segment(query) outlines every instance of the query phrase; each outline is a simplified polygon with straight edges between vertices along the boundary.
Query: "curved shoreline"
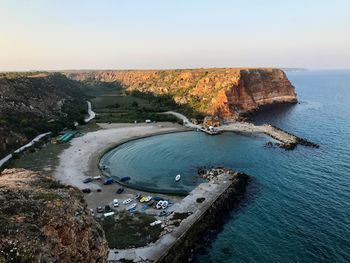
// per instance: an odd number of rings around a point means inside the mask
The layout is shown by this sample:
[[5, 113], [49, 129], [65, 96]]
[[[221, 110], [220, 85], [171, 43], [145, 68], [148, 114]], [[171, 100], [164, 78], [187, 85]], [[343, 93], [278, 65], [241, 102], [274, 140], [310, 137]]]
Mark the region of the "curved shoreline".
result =
[[[163, 134], [190, 131], [187, 129], [178, 125], [170, 123], [162, 123], [162, 126], [151, 124], [146, 124], [127, 125], [123, 124], [119, 125], [109, 125], [104, 128], [102, 124], [102, 129], [88, 133], [71, 141], [70, 147], [64, 150], [59, 156], [59, 163], [55, 170], [54, 174], [55, 178], [64, 183], [75, 186], [81, 189], [86, 188], [87, 185], [82, 182], [88, 176], [95, 176], [100, 174], [100, 170], [98, 166], [99, 161], [105, 153], [119, 145], [126, 143], [130, 141]], [[88, 185], [91, 189], [97, 189], [101, 187], [95, 183], [91, 183]]]

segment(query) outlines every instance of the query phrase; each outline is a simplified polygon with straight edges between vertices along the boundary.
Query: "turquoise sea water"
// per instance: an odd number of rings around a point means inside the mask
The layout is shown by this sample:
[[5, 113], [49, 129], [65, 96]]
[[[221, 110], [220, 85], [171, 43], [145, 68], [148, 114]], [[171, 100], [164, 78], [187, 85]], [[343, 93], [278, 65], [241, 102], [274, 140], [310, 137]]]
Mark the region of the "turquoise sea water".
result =
[[[268, 122], [320, 144], [320, 148], [316, 149], [299, 146], [293, 151], [286, 151], [276, 148], [267, 148], [263, 147], [268, 138], [262, 135], [255, 137], [229, 133], [211, 137], [201, 133], [191, 132], [165, 135], [143, 139], [125, 144], [113, 151], [102, 160], [109, 164], [112, 174], [132, 177], [131, 182], [147, 188], [161, 188], [165, 190], [188, 191], [201, 181], [194, 174], [198, 166], [207, 165], [221, 165], [245, 172], [252, 176], [252, 181], [248, 188], [246, 197], [238, 208], [233, 210], [227, 218], [224, 226], [213, 234], [208, 246], [195, 255], [195, 262], [349, 262], [350, 258], [350, 71], [307, 71], [303, 72], [288, 73], [288, 77], [295, 86], [299, 97], [300, 104], [275, 108], [259, 114], [253, 120], [259, 123]], [[180, 184], [174, 183], [174, 176], [179, 173], [184, 176]]]

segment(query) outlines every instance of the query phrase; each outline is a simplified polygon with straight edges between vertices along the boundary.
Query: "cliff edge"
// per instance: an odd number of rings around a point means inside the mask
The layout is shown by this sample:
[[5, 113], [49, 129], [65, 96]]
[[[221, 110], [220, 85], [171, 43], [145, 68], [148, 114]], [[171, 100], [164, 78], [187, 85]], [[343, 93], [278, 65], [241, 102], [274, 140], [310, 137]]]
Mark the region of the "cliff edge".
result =
[[241, 115], [257, 110], [262, 106], [278, 103], [294, 103], [298, 100], [295, 90], [283, 70], [266, 68], [248, 69], [225, 68], [219, 69], [214, 69], [194, 69], [172, 70], [131, 70], [77, 71], [64, 72], [68, 77], [80, 81], [91, 80], [105, 82], [112, 82], [117, 81], [124, 85], [130, 92], [134, 90], [156, 94], [168, 94], [172, 96], [177, 103], [190, 105], [195, 110], [204, 114], [213, 116], [216, 115], [224, 119], [237, 118]]
[[90, 215], [81, 193], [78, 189], [60, 184], [60, 183], [38, 173], [23, 169], [6, 169], [0, 175], [0, 198], [1, 202], [0, 211], [0, 262], [106, 262], [108, 248], [103, 231]]

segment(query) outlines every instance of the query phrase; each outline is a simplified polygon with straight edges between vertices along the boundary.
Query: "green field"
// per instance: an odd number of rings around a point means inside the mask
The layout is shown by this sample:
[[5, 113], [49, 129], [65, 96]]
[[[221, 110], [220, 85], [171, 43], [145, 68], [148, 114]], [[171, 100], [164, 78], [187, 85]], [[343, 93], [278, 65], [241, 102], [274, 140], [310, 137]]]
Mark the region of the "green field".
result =
[[123, 212], [120, 212], [113, 216], [108, 217], [103, 219], [99, 221], [105, 233], [109, 248], [123, 249], [131, 247], [139, 247], [144, 246], [151, 242], [155, 242], [158, 238], [162, 230], [161, 225], [151, 226], [149, 224], [156, 220], [154, 216], [138, 212], [133, 214], [127, 211]]
[[153, 121], [166, 121], [175, 122], [179, 121], [173, 116], [169, 115], [160, 115], [158, 113], [170, 110], [174, 110], [178, 107], [171, 98], [164, 96], [156, 96], [149, 94], [142, 94], [134, 92], [129, 92], [122, 86], [118, 83], [86, 82], [83, 91], [86, 95], [90, 97], [93, 109], [97, 113], [96, 120], [98, 122], [114, 122], [118, 123], [125, 122], [135, 122], [133, 121], [143, 122], [147, 119], [151, 119]]

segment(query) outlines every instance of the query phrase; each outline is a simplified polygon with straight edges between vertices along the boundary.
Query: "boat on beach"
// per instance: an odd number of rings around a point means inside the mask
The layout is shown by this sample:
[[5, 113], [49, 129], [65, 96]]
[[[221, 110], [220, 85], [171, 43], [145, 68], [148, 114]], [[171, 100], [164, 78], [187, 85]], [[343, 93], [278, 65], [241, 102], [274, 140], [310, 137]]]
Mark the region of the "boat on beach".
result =
[[125, 205], [126, 205], [132, 202], [132, 199], [130, 198], [126, 199], [123, 201], [124, 206]]
[[135, 203], [132, 204], [125, 209], [129, 210], [133, 210], [132, 209], [136, 208], [137, 204]]

